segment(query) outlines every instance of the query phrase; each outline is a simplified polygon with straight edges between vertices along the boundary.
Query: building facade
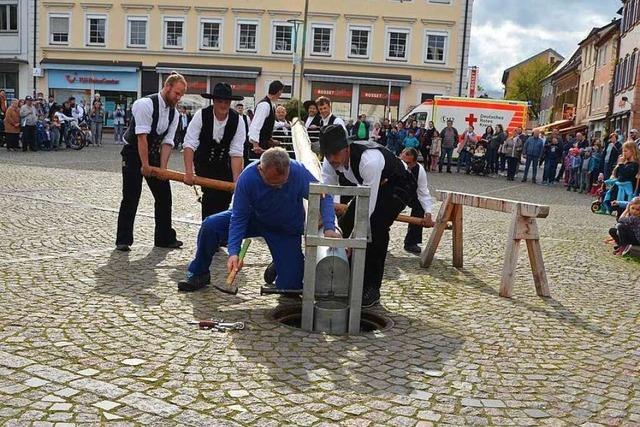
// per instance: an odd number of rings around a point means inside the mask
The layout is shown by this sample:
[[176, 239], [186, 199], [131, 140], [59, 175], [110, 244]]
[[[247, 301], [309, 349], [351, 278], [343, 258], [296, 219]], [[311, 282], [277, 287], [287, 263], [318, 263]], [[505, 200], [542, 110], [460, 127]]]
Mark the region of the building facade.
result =
[[618, 56], [618, 46], [619, 28], [620, 20], [616, 20], [604, 28], [594, 46], [596, 50], [596, 55], [594, 75], [592, 88], [589, 114], [587, 118], [589, 129], [589, 133], [597, 137], [602, 137], [605, 132], [610, 130], [608, 124], [613, 105], [613, 100], [612, 96], [614, 72]]
[[524, 70], [528, 65], [538, 61], [542, 61], [547, 64], [553, 65], [554, 64], [560, 64], [564, 59], [564, 57], [554, 50], [549, 48], [537, 54], [532, 56], [505, 70], [502, 77], [502, 83], [504, 86], [504, 99], [510, 99], [510, 88], [522, 70]]
[[304, 3], [281, 0], [246, 0], [225, 8], [213, 2], [198, 4], [183, 0], [159, 4], [151, 0], [86, 2], [58, 0], [41, 2], [40, 15], [44, 21], [40, 38], [43, 75], [39, 80], [39, 88], [61, 100], [71, 95], [87, 101], [98, 91], [105, 100], [108, 111], [117, 103], [128, 104], [138, 97], [157, 91], [164, 77], [173, 70], [183, 73], [190, 84], [183, 104], [196, 109], [206, 102], [198, 94], [208, 91], [218, 81], [229, 81], [236, 93], [245, 96], [245, 105], [250, 108], [265, 95], [269, 82], [279, 78], [286, 86], [285, 97], [297, 97], [301, 84], [303, 100], [327, 94], [333, 101], [335, 112], [348, 119], [364, 112], [369, 116], [382, 116], [388, 101], [394, 118], [420, 103], [437, 95], [457, 95], [466, 91], [467, 65], [473, 0], [370, 1], [355, 11], [349, 2], [331, 0], [310, 2], [303, 78], [292, 79], [294, 51], [302, 48], [302, 26], [296, 27], [296, 20], [302, 20]]
[[32, 71], [33, 67], [34, 15], [34, 0], [0, 0], [0, 89], [4, 89], [9, 98], [25, 96], [32, 93], [33, 89]]
[[550, 122], [557, 122], [561, 120], [574, 120], [576, 104], [578, 99], [578, 89], [580, 78], [581, 48], [578, 48], [570, 57], [566, 59], [551, 73], [544, 80], [550, 80], [552, 86], [553, 104]]
[[626, 137], [631, 128], [640, 128], [640, 84], [638, 84], [640, 36], [640, 0], [623, 0], [622, 17], [620, 24], [620, 31], [619, 48], [613, 88], [614, 95], [613, 112], [611, 119], [611, 130], [620, 129]]

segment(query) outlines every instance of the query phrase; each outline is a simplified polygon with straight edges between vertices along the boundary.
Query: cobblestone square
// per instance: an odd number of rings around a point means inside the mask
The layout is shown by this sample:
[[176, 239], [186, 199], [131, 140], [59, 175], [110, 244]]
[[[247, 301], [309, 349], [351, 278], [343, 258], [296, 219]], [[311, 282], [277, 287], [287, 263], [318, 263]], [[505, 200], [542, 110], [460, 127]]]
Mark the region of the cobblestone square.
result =
[[[271, 321], [270, 312], [284, 300], [258, 293], [269, 254], [263, 241], [253, 244], [239, 279], [241, 288], [237, 296], [222, 294], [211, 287], [192, 294], [177, 293], [176, 286], [194, 252], [201, 211], [192, 188], [172, 182], [174, 227], [185, 244], [181, 251], [153, 248], [153, 198], [145, 185], [135, 228], [136, 240], [129, 254], [114, 251], [117, 212], [121, 195], [120, 157], [114, 145], [74, 152], [0, 153], [0, 252], [0, 423], [4, 425], [257, 425], [427, 426], [432, 425], [640, 425], [640, 263], [612, 256], [611, 247], [603, 242], [614, 219], [589, 213], [589, 197], [555, 188], [454, 174], [430, 174], [430, 187], [550, 204], [551, 216], [538, 222], [552, 298], [537, 298], [525, 251], [521, 251], [513, 299], [497, 296], [510, 215], [467, 207], [465, 211], [464, 270], [451, 267], [450, 232], [445, 237], [431, 269], [420, 269], [417, 257], [402, 250], [405, 226], [394, 225], [381, 303], [374, 311], [394, 321], [390, 329], [360, 336], [344, 337], [308, 333]], [[198, 330], [186, 321], [205, 317], [247, 322], [245, 330], [223, 333]], [[225, 252], [214, 258], [212, 281], [224, 281]], [[174, 152], [171, 168], [182, 169], [180, 155]]]

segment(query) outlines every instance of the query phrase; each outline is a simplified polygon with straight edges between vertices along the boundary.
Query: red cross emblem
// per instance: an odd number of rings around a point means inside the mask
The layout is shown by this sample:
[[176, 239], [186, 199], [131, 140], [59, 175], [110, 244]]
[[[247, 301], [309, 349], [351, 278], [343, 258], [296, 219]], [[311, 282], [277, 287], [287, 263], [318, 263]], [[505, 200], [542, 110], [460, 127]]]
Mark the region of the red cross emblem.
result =
[[477, 117], [476, 119], [473, 113], [471, 113], [466, 119], [465, 117], [465, 121], [469, 123], [470, 126], [474, 126], [474, 123], [478, 121]]

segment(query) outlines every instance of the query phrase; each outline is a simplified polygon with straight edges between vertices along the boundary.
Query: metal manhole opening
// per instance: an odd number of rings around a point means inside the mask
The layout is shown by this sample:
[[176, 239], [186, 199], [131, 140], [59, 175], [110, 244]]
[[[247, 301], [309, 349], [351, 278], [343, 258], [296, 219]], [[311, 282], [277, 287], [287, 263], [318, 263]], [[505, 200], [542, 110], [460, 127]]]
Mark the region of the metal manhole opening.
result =
[[[297, 329], [301, 329], [301, 315], [302, 305], [291, 304], [289, 305], [282, 305], [277, 307], [269, 314], [269, 318], [274, 321], [289, 327]], [[389, 318], [380, 314], [363, 310], [361, 316], [361, 328], [360, 332], [364, 334], [387, 331], [394, 326], [394, 322]]]

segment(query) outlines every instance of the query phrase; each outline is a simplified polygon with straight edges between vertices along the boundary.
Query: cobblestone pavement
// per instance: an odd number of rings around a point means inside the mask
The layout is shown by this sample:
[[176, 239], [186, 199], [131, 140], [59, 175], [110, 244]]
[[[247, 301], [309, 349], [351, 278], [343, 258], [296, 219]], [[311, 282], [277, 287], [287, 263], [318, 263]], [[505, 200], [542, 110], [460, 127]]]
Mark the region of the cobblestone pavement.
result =
[[[269, 259], [264, 243], [253, 245], [239, 280], [242, 286], [238, 296], [224, 295], [210, 288], [194, 294], [179, 294], [175, 287], [194, 251], [200, 211], [191, 188], [173, 183], [175, 228], [186, 244], [182, 250], [153, 249], [153, 201], [145, 186], [136, 225], [136, 241], [130, 254], [113, 251], [117, 212], [121, 189], [118, 152], [114, 146], [73, 152], [39, 153], [0, 153], [0, 252], [0, 422], [5, 425], [97, 425], [304, 425], [640, 425], [640, 264], [614, 257], [603, 239], [614, 219], [589, 213], [590, 198], [567, 191], [498, 179], [432, 174], [431, 188], [452, 189], [551, 204], [551, 216], [539, 221], [552, 298], [537, 298], [524, 252], [520, 260], [513, 300], [497, 296], [509, 215], [474, 209], [465, 210], [465, 269], [452, 269], [449, 234], [430, 269], [420, 269], [416, 258], [402, 250], [403, 226], [394, 226], [379, 313], [395, 322], [391, 329], [354, 338], [305, 333], [271, 321], [269, 316], [280, 298], [258, 296], [262, 272]], [[193, 318], [213, 318], [248, 322], [245, 330], [226, 334], [201, 331], [185, 323]], [[223, 255], [214, 259], [213, 280], [223, 281]], [[173, 168], [180, 168], [180, 159], [174, 155]]]

